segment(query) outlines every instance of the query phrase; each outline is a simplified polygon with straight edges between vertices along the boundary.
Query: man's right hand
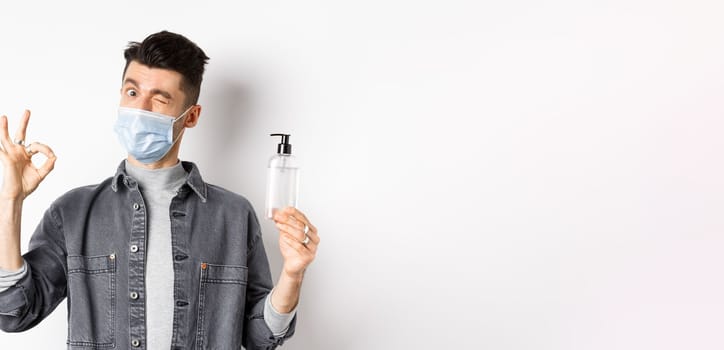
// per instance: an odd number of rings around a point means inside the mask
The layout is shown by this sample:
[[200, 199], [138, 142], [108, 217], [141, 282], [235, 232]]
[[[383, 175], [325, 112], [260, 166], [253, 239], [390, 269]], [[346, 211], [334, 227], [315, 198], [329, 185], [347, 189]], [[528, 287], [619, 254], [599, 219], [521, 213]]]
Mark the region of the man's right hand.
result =
[[[6, 116], [0, 116], [0, 160], [3, 166], [3, 183], [0, 192], [0, 200], [22, 201], [35, 190], [43, 179], [52, 171], [56, 158], [55, 154], [48, 146], [35, 142], [25, 146], [26, 131], [30, 116], [30, 111], [26, 110], [22, 118], [14, 139], [10, 138], [8, 130], [8, 120]], [[37, 153], [41, 153], [47, 157], [46, 161], [39, 167], [35, 167], [30, 158]]]

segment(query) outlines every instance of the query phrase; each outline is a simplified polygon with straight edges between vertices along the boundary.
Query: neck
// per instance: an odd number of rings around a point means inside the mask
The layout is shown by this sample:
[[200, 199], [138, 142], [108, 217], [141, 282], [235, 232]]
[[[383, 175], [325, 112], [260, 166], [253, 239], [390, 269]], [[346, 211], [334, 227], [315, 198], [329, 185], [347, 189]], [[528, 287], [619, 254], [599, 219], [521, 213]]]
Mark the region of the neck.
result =
[[177, 189], [185, 182], [186, 174], [185, 170], [179, 162], [174, 166], [155, 169], [151, 169], [142, 167], [138, 167], [129, 162], [127, 162], [125, 167], [127, 174], [138, 182], [140, 190], [145, 194], [169, 191], [173, 191]]
[[150, 170], [160, 169], [164, 168], [168, 168], [176, 165], [179, 161], [178, 157], [166, 157], [156, 162], [146, 164], [138, 161], [133, 156], [129, 155], [127, 159], [128, 162], [135, 167]]

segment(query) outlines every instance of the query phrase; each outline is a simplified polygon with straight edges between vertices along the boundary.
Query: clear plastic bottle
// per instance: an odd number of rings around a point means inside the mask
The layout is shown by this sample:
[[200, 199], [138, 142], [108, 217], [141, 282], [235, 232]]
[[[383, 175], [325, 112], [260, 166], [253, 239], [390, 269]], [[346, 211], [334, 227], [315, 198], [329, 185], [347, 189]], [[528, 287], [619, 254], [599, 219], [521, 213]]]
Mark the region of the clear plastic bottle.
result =
[[289, 206], [296, 207], [298, 198], [299, 172], [299, 168], [297, 160], [292, 154], [292, 148], [290, 143], [289, 145], [290, 134], [270, 134], [270, 136], [281, 136], [281, 142], [277, 147], [277, 153], [270, 158], [268, 166], [265, 208], [265, 217], [270, 220], [276, 211]]

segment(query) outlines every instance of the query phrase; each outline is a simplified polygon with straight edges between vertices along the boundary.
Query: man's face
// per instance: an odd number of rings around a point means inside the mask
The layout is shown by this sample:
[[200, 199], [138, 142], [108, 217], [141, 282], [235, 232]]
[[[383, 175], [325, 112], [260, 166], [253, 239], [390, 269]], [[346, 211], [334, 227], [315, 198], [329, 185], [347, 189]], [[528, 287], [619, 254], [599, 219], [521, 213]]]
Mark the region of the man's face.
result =
[[181, 90], [182, 76], [180, 73], [166, 69], [154, 68], [149, 67], [134, 61], [132, 61], [128, 66], [125, 73], [121, 90], [121, 95], [120, 106], [141, 109], [163, 114], [174, 117], [178, 117], [185, 109], [185, 93]]

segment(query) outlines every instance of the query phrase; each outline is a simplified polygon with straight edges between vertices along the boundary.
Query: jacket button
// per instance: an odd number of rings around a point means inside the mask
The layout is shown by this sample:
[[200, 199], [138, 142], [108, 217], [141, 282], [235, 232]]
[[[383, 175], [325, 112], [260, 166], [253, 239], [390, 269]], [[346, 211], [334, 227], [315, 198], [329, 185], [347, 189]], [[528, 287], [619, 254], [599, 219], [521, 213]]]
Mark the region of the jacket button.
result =
[[131, 245], [130, 247], [130, 251], [134, 253], [136, 253], [138, 250], [138, 246], [136, 245]]
[[134, 203], [133, 205], [133, 209], [136, 210], [137, 210], [141, 207], [140, 206], [138, 203]]
[[136, 339], [134, 339], [131, 341], [131, 345], [134, 347], [139, 347], [140, 345], [140, 341]]
[[201, 269], [204, 270], [206, 270], [207, 266], [207, 263], [202, 263], [201, 265]]
[[131, 292], [129, 296], [130, 296], [130, 298], [134, 300], [138, 299], [138, 293], [135, 292]]

